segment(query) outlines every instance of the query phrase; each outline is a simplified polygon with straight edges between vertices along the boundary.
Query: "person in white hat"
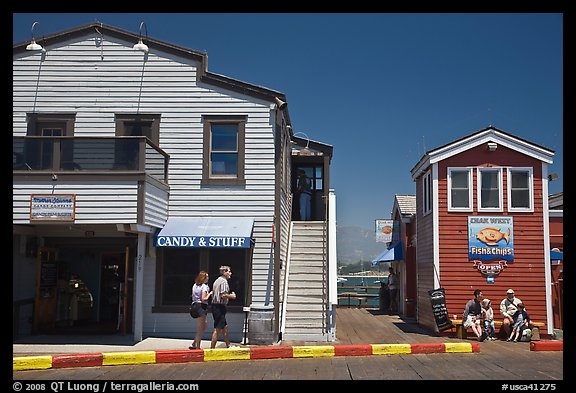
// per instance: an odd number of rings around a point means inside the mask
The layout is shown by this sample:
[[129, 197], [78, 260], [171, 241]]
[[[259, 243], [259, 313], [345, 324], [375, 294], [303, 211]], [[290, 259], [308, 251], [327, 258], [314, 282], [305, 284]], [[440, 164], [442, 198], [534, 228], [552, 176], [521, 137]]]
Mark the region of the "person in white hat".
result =
[[500, 312], [503, 317], [502, 327], [506, 333], [506, 337], [509, 337], [511, 332], [511, 328], [514, 322], [512, 317], [517, 310], [517, 305], [522, 302], [519, 298], [515, 297], [514, 289], [508, 289], [506, 293], [506, 298], [503, 299], [500, 304]]

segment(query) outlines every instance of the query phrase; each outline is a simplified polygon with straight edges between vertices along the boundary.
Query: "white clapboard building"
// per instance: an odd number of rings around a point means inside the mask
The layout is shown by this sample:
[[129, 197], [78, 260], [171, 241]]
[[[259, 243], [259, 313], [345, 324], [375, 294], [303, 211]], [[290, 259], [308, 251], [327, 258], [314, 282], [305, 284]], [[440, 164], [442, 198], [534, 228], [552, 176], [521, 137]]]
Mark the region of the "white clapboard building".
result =
[[[231, 340], [266, 344], [284, 338], [333, 341], [336, 268], [335, 195], [328, 185], [332, 146], [312, 140], [304, 133], [293, 132], [284, 93], [207, 71], [207, 54], [148, 37], [146, 24], [141, 23], [138, 34], [96, 22], [50, 35], [13, 45], [13, 263], [14, 337], [45, 333], [128, 334], [138, 341], [146, 337], [194, 337], [196, 325], [189, 315], [190, 293], [195, 277], [202, 269], [210, 274], [209, 286], [218, 277], [220, 265], [229, 265], [233, 273], [229, 283], [238, 298], [229, 303], [228, 321]], [[300, 222], [295, 184], [297, 170], [304, 169], [312, 183], [312, 218]], [[212, 319], [210, 315], [204, 340], [211, 336]]]

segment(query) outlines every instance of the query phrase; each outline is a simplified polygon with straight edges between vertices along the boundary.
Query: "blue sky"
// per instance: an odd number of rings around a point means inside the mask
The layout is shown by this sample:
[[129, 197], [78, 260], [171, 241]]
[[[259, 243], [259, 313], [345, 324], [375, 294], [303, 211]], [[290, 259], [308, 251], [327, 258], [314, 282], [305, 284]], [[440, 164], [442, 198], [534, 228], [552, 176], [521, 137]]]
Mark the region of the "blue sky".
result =
[[188, 48], [208, 52], [209, 71], [282, 92], [286, 95], [294, 131], [334, 147], [330, 184], [337, 194], [337, 225], [351, 225], [374, 230], [374, 219], [390, 218], [395, 194], [416, 194], [410, 171], [424, 153], [490, 125], [555, 151], [554, 163], [548, 170], [558, 174], [560, 179], [550, 183], [550, 193], [563, 192], [563, 15], [559, 13], [231, 13], [204, 14], [137, 13], [28, 13], [13, 15], [13, 44], [31, 39], [32, 22], [39, 21], [34, 33], [47, 35], [96, 21], [137, 33], [143, 20], [150, 37]]

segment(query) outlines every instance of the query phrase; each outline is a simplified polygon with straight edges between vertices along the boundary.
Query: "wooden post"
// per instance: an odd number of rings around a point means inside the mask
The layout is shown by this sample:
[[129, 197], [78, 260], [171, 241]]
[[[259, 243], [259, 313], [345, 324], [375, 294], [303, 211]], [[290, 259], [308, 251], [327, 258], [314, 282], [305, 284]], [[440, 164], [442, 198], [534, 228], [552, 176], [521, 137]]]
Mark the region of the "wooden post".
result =
[[128, 286], [129, 264], [129, 248], [130, 247], [126, 246], [125, 251], [125, 256], [124, 279], [124, 284], [122, 290], [122, 329], [122, 334], [125, 335], [127, 330], [126, 325], [126, 314], [128, 295]]

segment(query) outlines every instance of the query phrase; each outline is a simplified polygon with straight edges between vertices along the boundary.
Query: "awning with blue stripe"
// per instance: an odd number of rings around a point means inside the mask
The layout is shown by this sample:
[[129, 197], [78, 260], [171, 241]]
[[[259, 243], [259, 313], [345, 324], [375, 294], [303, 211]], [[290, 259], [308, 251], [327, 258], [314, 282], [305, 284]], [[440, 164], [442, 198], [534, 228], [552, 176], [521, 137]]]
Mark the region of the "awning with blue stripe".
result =
[[371, 261], [371, 266], [373, 267], [377, 266], [381, 263], [402, 260], [403, 258], [403, 248], [402, 243], [403, 242], [399, 241], [392, 244], [384, 251]]
[[154, 247], [180, 247], [203, 248], [250, 248], [254, 221], [253, 217], [203, 217], [199, 218], [183, 217], [174, 217], [168, 219], [165, 225], [154, 238]]
[[550, 253], [550, 259], [553, 260], [563, 260], [563, 252], [556, 250], [551, 250]]

